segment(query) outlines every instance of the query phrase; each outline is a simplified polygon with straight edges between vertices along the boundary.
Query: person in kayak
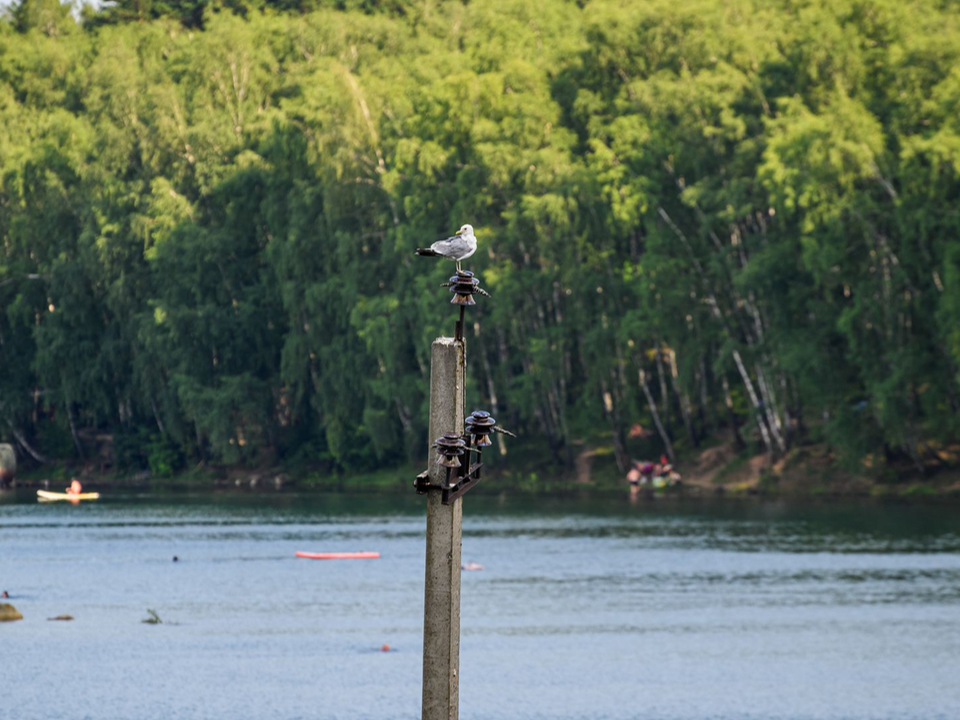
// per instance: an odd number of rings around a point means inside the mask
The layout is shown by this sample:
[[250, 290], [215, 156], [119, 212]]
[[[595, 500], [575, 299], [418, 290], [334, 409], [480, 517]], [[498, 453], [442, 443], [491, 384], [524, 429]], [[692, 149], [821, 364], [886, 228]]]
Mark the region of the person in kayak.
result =
[[80, 482], [75, 478], [73, 478], [69, 487], [65, 489], [65, 493], [72, 495], [80, 495], [82, 492], [82, 486]]

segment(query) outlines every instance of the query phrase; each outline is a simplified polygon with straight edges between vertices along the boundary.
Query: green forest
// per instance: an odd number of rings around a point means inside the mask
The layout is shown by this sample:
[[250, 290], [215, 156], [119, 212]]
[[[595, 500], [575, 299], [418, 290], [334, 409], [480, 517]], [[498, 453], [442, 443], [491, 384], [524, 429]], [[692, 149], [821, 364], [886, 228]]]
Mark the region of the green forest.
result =
[[493, 297], [468, 310], [469, 409], [484, 408], [559, 466], [570, 466], [581, 442], [608, 445], [621, 468], [641, 452], [683, 457], [723, 436], [774, 459], [817, 443], [852, 468], [881, 463], [923, 475], [949, 454], [960, 433], [960, 11], [955, 0], [471, 0], [465, 3], [424, 0], [124, 0], [80, 9], [52, 0], [23, 0], [8, 7], [0, 24], [0, 440], [13, 443], [25, 462], [99, 462], [123, 472], [175, 473], [199, 463], [249, 468], [287, 462], [346, 474], [425, 458], [430, 349], [434, 337], [452, 334], [455, 311], [441, 285], [455, 268], [448, 260], [414, 257], [414, 251], [470, 222], [476, 229], [480, 250], [467, 263]]

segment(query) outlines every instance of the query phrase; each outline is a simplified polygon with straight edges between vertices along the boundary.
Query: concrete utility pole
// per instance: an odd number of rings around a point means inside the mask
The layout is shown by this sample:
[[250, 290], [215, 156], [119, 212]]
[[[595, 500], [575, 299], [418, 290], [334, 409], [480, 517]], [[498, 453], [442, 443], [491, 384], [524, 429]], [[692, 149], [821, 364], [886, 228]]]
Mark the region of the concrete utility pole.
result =
[[[457, 498], [447, 505], [442, 504], [442, 491], [436, 487], [427, 491], [427, 519], [423, 662], [422, 720], [457, 720], [459, 708], [460, 582], [461, 578], [462, 498]], [[464, 341], [443, 337], [435, 340], [432, 346], [430, 397], [429, 438], [438, 438], [447, 433], [464, 433], [464, 411], [466, 350]], [[429, 480], [431, 485], [441, 486], [446, 480], [445, 468], [434, 461], [434, 451], [429, 449]]]

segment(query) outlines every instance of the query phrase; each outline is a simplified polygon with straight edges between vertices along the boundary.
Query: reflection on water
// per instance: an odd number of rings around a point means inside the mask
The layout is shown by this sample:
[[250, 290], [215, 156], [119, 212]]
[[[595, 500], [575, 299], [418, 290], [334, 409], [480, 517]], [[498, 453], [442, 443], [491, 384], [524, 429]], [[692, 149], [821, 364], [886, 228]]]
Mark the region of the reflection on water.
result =
[[[960, 719], [960, 508], [678, 501], [629, 504], [625, 497], [466, 497], [463, 559], [480, 561], [487, 570], [463, 575], [461, 714], [466, 718], [851, 719]], [[0, 494], [0, 589], [7, 589], [26, 620], [0, 626], [0, 651], [4, 660], [3, 718], [414, 718], [419, 716], [424, 526], [422, 500], [413, 495], [358, 496], [286, 493], [112, 494], [100, 502], [82, 505], [36, 504], [29, 492]], [[295, 550], [378, 550], [379, 561], [325, 562], [294, 559]], [[44, 619], [67, 612], [77, 618], [71, 623], [49, 623]], [[142, 625], [150, 607], [164, 623]], [[376, 651], [387, 642], [396, 652]]]

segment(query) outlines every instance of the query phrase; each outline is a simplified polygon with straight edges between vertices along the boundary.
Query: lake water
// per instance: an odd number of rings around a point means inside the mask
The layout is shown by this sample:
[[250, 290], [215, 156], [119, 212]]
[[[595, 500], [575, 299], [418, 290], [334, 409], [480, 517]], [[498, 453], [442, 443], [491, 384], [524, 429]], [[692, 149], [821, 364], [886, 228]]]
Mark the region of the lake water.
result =
[[[857, 720], [957, 720], [960, 716], [960, 507], [671, 501], [629, 502], [626, 497], [470, 497], [465, 498], [463, 557], [487, 567], [462, 577], [461, 717], [466, 719]], [[414, 495], [366, 496], [281, 493], [138, 494], [115, 491], [96, 504], [39, 504], [24, 490], [0, 495], [0, 584], [26, 619], [0, 625], [0, 716], [6, 720], [222, 718], [419, 718], [424, 544], [423, 500]], [[295, 559], [294, 551], [377, 550], [380, 560], [318, 561]], [[68, 613], [73, 622], [48, 622], [46, 618]], [[153, 609], [163, 624], [142, 624]]]

